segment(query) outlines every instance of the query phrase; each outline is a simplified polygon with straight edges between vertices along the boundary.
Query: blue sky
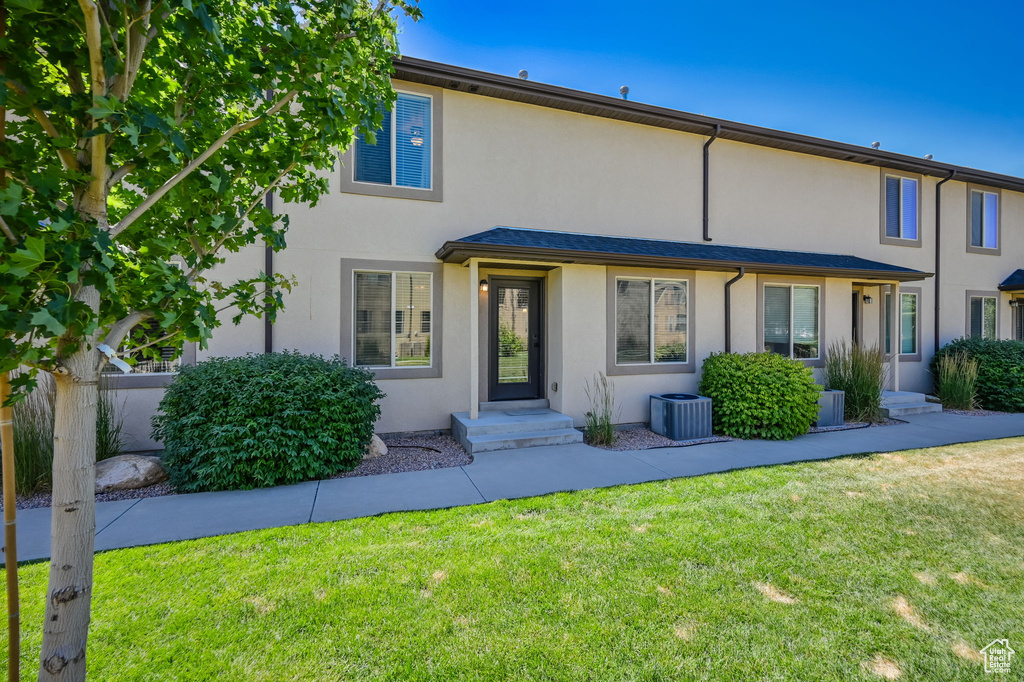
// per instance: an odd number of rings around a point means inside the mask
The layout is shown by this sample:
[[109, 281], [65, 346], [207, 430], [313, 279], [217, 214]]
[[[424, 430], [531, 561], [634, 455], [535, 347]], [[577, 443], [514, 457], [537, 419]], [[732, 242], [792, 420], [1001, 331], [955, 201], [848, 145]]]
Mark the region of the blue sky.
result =
[[629, 85], [630, 99], [726, 119], [864, 145], [878, 140], [886, 150], [917, 156], [932, 153], [936, 160], [1024, 177], [1024, 2], [920, 2], [916, 1], [785, 3], [735, 1], [731, 3], [581, 3], [547, 2], [484, 3], [420, 0], [425, 20], [415, 24], [404, 20], [400, 42], [403, 54], [514, 76], [525, 67], [533, 80], [615, 96], [620, 85]]

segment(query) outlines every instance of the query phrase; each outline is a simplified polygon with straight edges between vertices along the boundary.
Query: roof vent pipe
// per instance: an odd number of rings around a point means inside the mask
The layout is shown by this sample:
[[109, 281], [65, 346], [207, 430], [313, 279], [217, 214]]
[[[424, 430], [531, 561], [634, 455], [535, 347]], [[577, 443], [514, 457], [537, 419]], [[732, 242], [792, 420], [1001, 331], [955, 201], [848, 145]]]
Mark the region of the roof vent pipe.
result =
[[744, 277], [745, 273], [745, 267], [740, 267], [737, 275], [726, 282], [725, 287], [725, 352], [731, 352], [731, 289], [732, 285]]
[[527, 80], [529, 76], [528, 71], [524, 69], [523, 69], [518, 72], [518, 77], [523, 80]]
[[705, 143], [703, 147], [703, 240], [708, 242], [712, 241], [709, 232], [709, 147], [719, 136], [721, 132], [721, 125], [716, 123], [714, 132]]
[[629, 86], [624, 85], [619, 88], [620, 94], [623, 100], [628, 100]]
[[871, 147], [874, 149], [879, 149], [881, 144], [880, 141], [875, 141], [871, 143]]

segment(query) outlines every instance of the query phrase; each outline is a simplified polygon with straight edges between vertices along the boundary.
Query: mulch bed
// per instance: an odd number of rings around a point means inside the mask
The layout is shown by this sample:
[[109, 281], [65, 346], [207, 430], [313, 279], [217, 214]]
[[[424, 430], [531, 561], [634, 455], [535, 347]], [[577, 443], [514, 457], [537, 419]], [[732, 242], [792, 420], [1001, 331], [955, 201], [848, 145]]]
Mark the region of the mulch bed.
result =
[[[115, 491], [96, 495], [96, 501], [100, 502], [155, 497], [177, 494], [169, 484], [165, 482], [142, 488], [133, 490]], [[17, 497], [16, 509], [24, 509], [43, 508], [51, 506], [51, 492], [42, 492], [27, 496], [21, 496]], [[0, 499], [0, 511], [4, 508]]]
[[715, 437], [682, 441], [674, 441], [644, 428], [632, 428], [617, 431], [614, 443], [610, 445], [593, 445], [603, 450], [618, 451], [645, 450], [649, 449], [673, 447], [683, 447], [707, 443], [726, 442], [734, 439], [723, 437]]
[[365, 459], [353, 470], [336, 475], [331, 478], [343, 478], [456, 467], [466, 465], [472, 462], [472, 458], [455, 439], [447, 435], [388, 437], [382, 439], [388, 447], [388, 454], [371, 459]]

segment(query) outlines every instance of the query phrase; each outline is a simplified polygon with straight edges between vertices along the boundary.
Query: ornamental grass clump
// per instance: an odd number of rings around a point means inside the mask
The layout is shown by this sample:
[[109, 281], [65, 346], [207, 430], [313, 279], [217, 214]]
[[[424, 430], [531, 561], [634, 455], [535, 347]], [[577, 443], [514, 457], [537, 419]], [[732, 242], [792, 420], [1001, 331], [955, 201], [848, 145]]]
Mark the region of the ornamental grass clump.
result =
[[834, 390], [842, 390], [845, 394], [845, 417], [848, 421], [861, 422], [877, 422], [881, 420], [882, 395], [887, 377], [887, 371], [885, 355], [877, 346], [865, 347], [858, 345], [849, 345], [845, 340], [831, 344], [826, 355], [824, 371], [824, 388]]
[[180, 491], [229, 490], [281, 485], [328, 477], [357, 467], [373, 435], [373, 426], [380, 413], [378, 402], [384, 396], [367, 370], [349, 367], [343, 359], [287, 352], [231, 358], [215, 358], [181, 370], [160, 403], [160, 414], [153, 418], [154, 437], [165, 444], [163, 462], [169, 473], [171, 484]]
[[588, 380], [585, 384], [585, 392], [590, 403], [590, 409], [584, 416], [584, 433], [587, 443], [594, 445], [611, 445], [614, 441], [615, 436], [614, 421], [616, 414], [614, 391], [614, 386], [603, 373], [599, 372], [595, 377], [593, 384]]
[[818, 415], [821, 388], [815, 383], [811, 370], [798, 360], [789, 359], [774, 353], [713, 353], [704, 362], [700, 393], [712, 399], [712, 420], [715, 433], [736, 438], [787, 440], [807, 432]]
[[979, 367], [978, 361], [970, 358], [964, 351], [941, 355], [935, 364], [935, 374], [936, 394], [943, 406], [954, 409], [969, 410], [974, 408]]
[[975, 406], [982, 409], [1009, 412], [1024, 412], [1024, 341], [974, 338], [959, 338], [942, 347], [931, 361], [932, 376], [938, 378], [939, 364], [947, 355], [962, 354], [978, 363], [976, 385]]

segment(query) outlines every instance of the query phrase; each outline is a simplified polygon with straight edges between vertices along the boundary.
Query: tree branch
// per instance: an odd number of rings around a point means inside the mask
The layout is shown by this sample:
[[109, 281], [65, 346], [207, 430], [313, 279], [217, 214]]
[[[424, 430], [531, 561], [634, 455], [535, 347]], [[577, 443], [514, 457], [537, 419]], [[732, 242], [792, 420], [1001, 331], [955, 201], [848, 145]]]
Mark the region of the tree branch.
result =
[[183, 169], [173, 176], [159, 188], [147, 197], [112, 227], [110, 231], [111, 237], [115, 237], [134, 222], [168, 192], [198, 168], [210, 157], [230, 140], [235, 135], [255, 127], [270, 117], [276, 114], [298, 94], [298, 90], [293, 89], [284, 95], [264, 113], [259, 116], [237, 124], [230, 128], [208, 148], [194, 159]]
[[0, 215], [0, 232], [1, 230], [12, 244], [17, 244], [18, 240], [17, 239], [4, 219]]
[[144, 320], [151, 316], [138, 310], [132, 312], [114, 324], [104, 339], [103, 343], [113, 349], [118, 348], [131, 329]]
[[127, 163], [115, 169], [107, 182], [107, 188], [108, 190], [118, 184], [121, 180], [135, 169], [136, 165], [135, 163]]
[[[99, 8], [95, 0], [78, 0], [85, 20], [86, 36], [90, 65], [90, 74], [93, 102], [98, 97], [107, 95], [106, 75], [103, 62], [102, 45], [102, 29]], [[88, 213], [99, 222], [105, 223], [106, 217], [105, 183], [106, 169], [106, 135], [101, 133], [90, 139], [92, 183], [90, 183]], [[98, 122], [93, 118], [93, 128], [98, 128]]]

